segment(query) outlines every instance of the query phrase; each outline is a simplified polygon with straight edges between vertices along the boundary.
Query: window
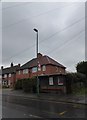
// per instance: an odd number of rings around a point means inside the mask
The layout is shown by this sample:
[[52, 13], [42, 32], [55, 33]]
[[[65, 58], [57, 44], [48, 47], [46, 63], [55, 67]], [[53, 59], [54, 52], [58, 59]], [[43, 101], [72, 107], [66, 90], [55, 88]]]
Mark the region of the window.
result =
[[2, 85], [7, 85], [7, 81], [2, 81]]
[[4, 78], [7, 78], [7, 74], [6, 75], [5, 73]]
[[27, 74], [28, 73], [28, 69], [24, 69], [23, 72], [23, 74]]
[[19, 76], [21, 72], [20, 73], [20, 69], [18, 72]]
[[37, 71], [37, 67], [33, 67], [32, 69], [32, 73], [38, 72]]
[[44, 64], [42, 67], [42, 71], [46, 71], [46, 66]]
[[53, 85], [53, 77], [49, 77], [49, 85]]
[[63, 79], [59, 78], [58, 79], [58, 85], [63, 85]]
[[9, 77], [11, 77], [11, 74], [9, 74]]

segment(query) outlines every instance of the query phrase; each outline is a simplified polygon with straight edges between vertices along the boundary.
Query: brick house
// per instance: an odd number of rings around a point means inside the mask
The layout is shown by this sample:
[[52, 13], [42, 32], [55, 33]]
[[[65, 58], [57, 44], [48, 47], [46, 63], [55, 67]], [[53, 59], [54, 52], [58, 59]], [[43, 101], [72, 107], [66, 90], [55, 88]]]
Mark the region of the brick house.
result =
[[12, 62], [11, 65], [12, 66], [5, 68], [4, 69], [2, 65], [1, 69], [2, 75], [1, 74], [2, 78], [2, 86], [11, 87], [13, 87], [15, 83], [16, 77], [16, 70], [20, 69], [20, 64], [14, 66]]
[[[16, 73], [16, 78], [17, 80], [25, 78], [31, 78], [38, 75], [40, 83], [40, 89], [43, 91], [54, 91], [58, 92], [56, 91], [61, 90], [64, 92], [66, 91], [65, 82], [65, 76], [66, 72], [65, 71], [66, 67], [65, 67], [61, 64], [49, 57], [45, 55], [44, 56], [40, 53], [38, 53], [38, 58], [39, 59], [35, 58], [29, 61], [20, 67], [20, 70], [17, 70]], [[38, 72], [37, 69], [37, 65], [38, 67]]]

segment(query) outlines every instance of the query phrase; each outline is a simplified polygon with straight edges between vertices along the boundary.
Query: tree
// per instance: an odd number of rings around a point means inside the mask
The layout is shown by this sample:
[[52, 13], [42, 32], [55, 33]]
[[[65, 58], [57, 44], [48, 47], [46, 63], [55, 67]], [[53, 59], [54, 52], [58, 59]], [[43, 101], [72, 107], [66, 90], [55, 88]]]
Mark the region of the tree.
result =
[[76, 68], [77, 72], [85, 74], [87, 78], [87, 61], [83, 61], [78, 63], [77, 64]]

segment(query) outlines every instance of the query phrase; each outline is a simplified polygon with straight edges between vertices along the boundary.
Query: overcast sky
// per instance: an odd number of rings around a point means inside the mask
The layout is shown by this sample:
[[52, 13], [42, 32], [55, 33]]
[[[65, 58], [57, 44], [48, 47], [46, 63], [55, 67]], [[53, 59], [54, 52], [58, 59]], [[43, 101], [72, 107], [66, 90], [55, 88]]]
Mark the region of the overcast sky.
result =
[[75, 71], [75, 67], [78, 62], [81, 61], [85, 60], [85, 3], [81, 3], [77, 2], [73, 3], [69, 2], [66, 3], [62, 2], [48, 2], [50, 3], [44, 2], [43, 3], [37, 2], [39, 3], [31, 2], [24, 3], [20, 2], [15, 2], [13, 3], [9, 2], [5, 3], [5, 1], [2, 5], [2, 65], [7, 66], [9, 66], [12, 61], [15, 65], [16, 64], [20, 63], [21, 65], [25, 63], [35, 57], [36, 57], [36, 33], [32, 30], [36, 27], [39, 31], [39, 52], [43, 54], [43, 55], [47, 55], [54, 59], [65, 66], [66, 66], [68, 71]]

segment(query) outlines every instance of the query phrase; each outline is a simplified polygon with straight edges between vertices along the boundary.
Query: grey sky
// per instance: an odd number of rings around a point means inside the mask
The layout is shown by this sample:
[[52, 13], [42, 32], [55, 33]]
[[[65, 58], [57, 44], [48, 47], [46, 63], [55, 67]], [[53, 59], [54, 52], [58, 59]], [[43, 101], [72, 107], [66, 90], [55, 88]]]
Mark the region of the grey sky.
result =
[[17, 63], [23, 64], [33, 58], [36, 57], [36, 48], [35, 44], [36, 40], [36, 35], [34, 31], [33, 32], [33, 28], [37, 28], [39, 31], [39, 52], [45, 55], [47, 55], [58, 61], [60, 63], [66, 66], [68, 71], [75, 71], [75, 65], [80, 61], [85, 60], [85, 3], [81, 3], [77, 2], [73, 3], [69, 2], [65, 3], [64, 2], [50, 3], [45, 2], [41, 3], [30, 2], [26, 3], [18, 2], [13, 3], [9, 2], [5, 3], [5, 1], [2, 5], [3, 9], [2, 10], [2, 57], [2, 64], [5, 66], [9, 66], [10, 62], [14, 62], [14, 64], [19, 64]]

